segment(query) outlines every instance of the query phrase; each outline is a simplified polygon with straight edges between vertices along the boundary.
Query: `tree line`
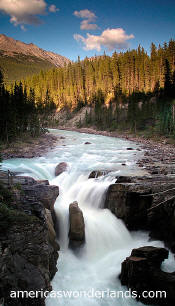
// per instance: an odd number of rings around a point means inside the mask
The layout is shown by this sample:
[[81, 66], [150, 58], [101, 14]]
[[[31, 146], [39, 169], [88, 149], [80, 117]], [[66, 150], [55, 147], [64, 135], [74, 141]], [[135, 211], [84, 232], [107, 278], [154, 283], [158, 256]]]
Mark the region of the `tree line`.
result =
[[165, 80], [165, 74], [169, 74], [169, 81], [175, 81], [175, 40], [170, 40], [168, 44], [166, 43], [162, 46], [157, 47], [152, 42], [150, 55], [140, 46], [135, 50], [130, 50], [123, 53], [116, 53], [115, 51], [111, 57], [104, 54], [103, 56], [97, 56], [93, 58], [86, 58], [81, 62], [79, 57], [77, 62], [68, 64], [66, 67], [52, 69], [46, 72], [41, 71], [40, 73], [23, 81], [23, 83], [28, 89], [31, 88], [35, 89], [36, 98], [43, 100], [46, 90], [49, 90], [51, 97], [56, 104], [58, 109], [61, 109], [66, 106], [73, 110], [79, 105], [92, 104], [94, 94], [101, 90], [105, 99], [105, 104], [107, 104], [118, 96], [118, 92], [120, 91], [127, 96], [135, 92], [151, 93], [164, 88]]
[[157, 47], [152, 42], [150, 56], [140, 45], [137, 49], [119, 53], [114, 52], [111, 57], [106, 55], [90, 58], [86, 58], [81, 62], [79, 57], [77, 62], [71, 63], [62, 68], [55, 68], [45, 72], [41, 71], [39, 74], [29, 77], [22, 82], [28, 93], [31, 87], [35, 90], [36, 97], [39, 101], [43, 101], [45, 97], [45, 93], [48, 91], [58, 110], [65, 109], [73, 112], [86, 105], [91, 107], [90, 113], [86, 113], [85, 120], [80, 120], [77, 126], [88, 125], [95, 125], [99, 128], [104, 129], [115, 129], [119, 128], [134, 131], [146, 128], [165, 134], [170, 134], [175, 133], [174, 115], [175, 81], [175, 41], [170, 39], [169, 43], [165, 43]]
[[0, 65], [3, 72], [5, 83], [11, 83], [16, 81], [20, 81], [20, 80], [32, 75], [40, 72], [40, 70], [46, 70], [50, 69], [55, 66], [45, 60], [40, 59], [34, 56], [32, 56], [21, 54], [17, 54], [12, 56], [8, 56], [3, 54], [3, 51], [0, 50]]
[[47, 121], [47, 117], [50, 112], [55, 109], [55, 105], [49, 96], [49, 92], [47, 90], [46, 93], [45, 98], [42, 103], [36, 101], [34, 89], [30, 88], [28, 94], [25, 86], [21, 83], [12, 85], [10, 89], [5, 88], [3, 80], [3, 75], [0, 69], [0, 141], [7, 143], [24, 134], [28, 134], [34, 137], [38, 136], [45, 132], [45, 126], [44, 122]]
[[175, 41], [170, 39], [169, 43], [157, 47], [152, 42], [150, 55], [140, 46], [135, 50], [129, 50], [125, 52], [117, 53], [115, 51], [111, 57], [105, 54], [101, 56], [96, 56], [92, 58], [86, 58], [81, 62], [79, 57], [77, 62], [73, 62], [62, 68], [55, 68], [29, 77], [16, 84], [3, 86], [1, 84], [1, 112], [8, 115], [3, 116], [1, 123], [2, 138], [8, 140], [19, 134], [27, 131], [33, 135], [38, 135], [45, 126], [50, 126], [54, 120], [54, 110], [67, 110], [69, 115], [85, 106], [90, 106], [90, 111], [86, 113], [86, 117], [79, 120], [78, 127], [83, 125], [90, 126], [94, 125], [101, 129], [127, 129], [134, 131], [147, 129], [153, 132], [157, 132], [170, 135], [175, 134], [175, 108], [174, 104], [175, 94]]

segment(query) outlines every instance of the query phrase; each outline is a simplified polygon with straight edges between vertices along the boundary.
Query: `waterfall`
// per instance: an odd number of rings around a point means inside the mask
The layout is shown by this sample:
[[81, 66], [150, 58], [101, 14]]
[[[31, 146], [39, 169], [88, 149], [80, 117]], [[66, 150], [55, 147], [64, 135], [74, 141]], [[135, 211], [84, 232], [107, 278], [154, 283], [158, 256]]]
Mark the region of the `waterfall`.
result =
[[[122, 287], [118, 278], [121, 268], [121, 263], [130, 253], [133, 248], [147, 245], [162, 246], [162, 242], [156, 241], [148, 242], [148, 234], [143, 232], [129, 233], [122, 221], [116, 218], [109, 210], [104, 208], [105, 195], [110, 184], [116, 181], [116, 175], [145, 175], [145, 171], [137, 167], [136, 162], [143, 153], [137, 150], [139, 146], [128, 141], [107, 137], [95, 135], [82, 134], [74, 132], [52, 130], [52, 133], [65, 136], [64, 143], [59, 145], [55, 150], [40, 158], [28, 159], [14, 159], [5, 161], [2, 168], [20, 172], [38, 179], [48, 179], [51, 184], [59, 185], [60, 190], [60, 194], [55, 203], [55, 210], [58, 221], [59, 231], [60, 256], [58, 262], [58, 270], [52, 282], [53, 290], [59, 295], [56, 297], [51, 294], [46, 299], [46, 306], [66, 305], [69, 306], [90, 306], [143, 305], [131, 298], [113, 297], [109, 296], [109, 292], [124, 292], [128, 289]], [[85, 222], [85, 244], [77, 254], [68, 248], [69, 216], [69, 204], [77, 200], [79, 206], [83, 213]], [[57, 177], [55, 177], [54, 172], [55, 166], [61, 162], [66, 162], [68, 166], [67, 170]], [[92, 170], [109, 170], [106, 175], [96, 178], [88, 178]], [[94, 297], [94, 292], [104, 292], [103, 298]], [[86, 146], [84, 142], [91, 142]], [[132, 146], [133, 150], [126, 149]], [[121, 163], [126, 163], [124, 168]], [[74, 292], [74, 296], [70, 294]]]

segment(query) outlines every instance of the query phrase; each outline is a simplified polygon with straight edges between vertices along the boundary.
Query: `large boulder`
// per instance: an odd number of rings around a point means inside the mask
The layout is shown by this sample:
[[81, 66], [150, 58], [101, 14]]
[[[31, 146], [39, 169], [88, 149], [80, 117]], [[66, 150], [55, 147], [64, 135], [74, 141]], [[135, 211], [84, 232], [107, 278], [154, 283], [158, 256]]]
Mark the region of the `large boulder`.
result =
[[80, 247], [85, 241], [85, 226], [83, 214], [81, 210], [78, 206], [78, 204], [77, 202], [73, 202], [69, 207], [69, 220], [70, 224], [69, 233], [69, 247], [74, 249]]
[[153, 263], [156, 267], [160, 268], [161, 264], [164, 260], [168, 258], [168, 250], [164, 248], [159, 248], [151, 246], [146, 246], [142, 247], [135, 249], [132, 250], [131, 256], [138, 257], [146, 258], [149, 262]]
[[55, 169], [55, 176], [59, 176], [60, 174], [66, 171], [68, 166], [67, 163], [63, 162], [62, 162], [58, 164]]
[[[168, 251], [163, 248], [158, 248], [150, 246], [147, 246], [135, 249], [131, 252], [131, 256], [127, 257], [125, 261], [122, 264], [122, 268], [120, 277], [121, 283], [129, 288], [132, 292], [135, 291], [137, 295], [137, 300], [140, 300], [143, 304], [160, 305], [174, 305], [175, 301], [175, 293], [174, 289], [175, 285], [175, 273], [169, 273], [161, 271], [161, 265], [162, 261], [168, 258]], [[162, 291], [162, 296], [160, 294], [156, 296], [156, 292]]]

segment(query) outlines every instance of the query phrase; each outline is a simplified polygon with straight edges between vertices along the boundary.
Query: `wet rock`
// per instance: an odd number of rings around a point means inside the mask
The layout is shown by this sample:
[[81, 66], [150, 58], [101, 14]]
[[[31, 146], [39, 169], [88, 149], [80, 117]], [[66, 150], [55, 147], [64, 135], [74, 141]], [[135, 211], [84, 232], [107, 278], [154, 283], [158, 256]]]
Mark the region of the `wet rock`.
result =
[[49, 185], [49, 181], [47, 180], [37, 180], [37, 182], [38, 184]]
[[43, 204], [45, 208], [49, 209], [52, 211], [54, 207], [54, 204], [59, 194], [59, 187], [54, 185], [49, 185], [37, 184], [32, 187], [34, 188], [25, 188], [25, 192], [30, 193], [30, 195], [35, 194], [38, 200]]
[[[159, 203], [163, 202], [165, 203], [157, 207], [155, 202], [155, 204], [152, 208], [152, 210], [148, 211], [148, 222], [150, 230], [150, 236], [151, 238], [164, 241], [166, 246], [168, 246], [175, 254], [175, 200], [172, 195], [174, 191], [175, 190], [169, 191], [169, 195], [165, 195], [165, 198], [161, 197], [159, 201], [156, 201]], [[166, 198], [167, 200], [164, 199]], [[169, 198], [170, 200], [167, 199]]]
[[128, 150], [134, 150], [134, 149], [130, 147], [128, 148], [126, 149]]
[[[57, 271], [56, 264], [58, 258], [58, 254], [48, 242], [47, 238], [48, 234], [48, 230], [46, 226], [43, 225], [41, 221], [34, 221], [31, 216], [31, 221], [26, 222], [16, 225], [10, 227], [3, 237], [0, 237], [0, 247], [1, 251], [0, 262], [0, 297], [4, 297], [7, 305], [11, 305], [10, 302], [9, 294], [11, 290], [21, 290], [34, 291], [43, 289], [51, 291], [51, 286], [50, 281]], [[32, 305], [30, 298], [27, 305]], [[18, 300], [15, 305], [20, 305]]]
[[[122, 264], [122, 268], [120, 277], [121, 283], [129, 288], [133, 291], [137, 291], [137, 300], [141, 300], [140, 301], [145, 304], [158, 305], [174, 305], [175, 301], [175, 293], [174, 289], [175, 283], [175, 273], [169, 273], [161, 271], [161, 265], [162, 261], [168, 258], [168, 251], [163, 248], [158, 248], [150, 246], [147, 246], [132, 250], [131, 256], [126, 258], [126, 259]], [[143, 296], [145, 291], [150, 292], [154, 294], [158, 291], [163, 291], [165, 295], [151, 298]]]
[[147, 209], [151, 207], [152, 201], [152, 196], [144, 197], [142, 196], [150, 193], [151, 189], [139, 183], [120, 183], [116, 182], [116, 183], [109, 186], [106, 197], [105, 207], [109, 209], [114, 213], [117, 218], [121, 218], [125, 223], [128, 229], [132, 230], [143, 229], [147, 229]]
[[111, 171], [103, 170], [95, 170], [97, 171], [92, 171], [89, 176], [88, 178], [90, 179], [91, 178], [97, 178], [101, 176], [103, 176], [109, 173]]
[[73, 202], [69, 207], [69, 220], [70, 224], [69, 233], [69, 247], [75, 249], [75, 248], [79, 248], [85, 241], [85, 227], [83, 214], [81, 210], [78, 206], [78, 204], [77, 202]]
[[[106, 196], [105, 207], [111, 210], [117, 218], [121, 218], [129, 230], [134, 230], [145, 229], [149, 230], [151, 238], [164, 241], [166, 246], [168, 246], [175, 254], [175, 198], [174, 194], [175, 186], [175, 177], [170, 175], [162, 175], [138, 177], [131, 177], [127, 179], [124, 177], [119, 178], [116, 183], [109, 186]], [[126, 183], [125, 180], [128, 180]]]
[[83, 143], [87, 145], [92, 143], [88, 142], [85, 142], [86, 143]]
[[131, 183], [132, 181], [132, 177], [126, 176], [120, 176], [116, 177], [117, 179], [116, 183]]
[[7, 186], [10, 185], [14, 185], [19, 184], [21, 186], [26, 185], [31, 186], [35, 184], [36, 184], [37, 181], [31, 177], [21, 176], [16, 176], [15, 173], [10, 172], [11, 175], [9, 176], [8, 172], [0, 171], [0, 182], [4, 184], [3, 185]]
[[54, 249], [59, 251], [60, 248], [57, 242], [56, 241], [56, 234], [54, 226], [54, 224], [51, 211], [47, 209], [45, 209], [45, 217], [48, 229], [48, 234], [49, 242], [54, 248]]
[[[37, 181], [34, 179], [30, 177], [20, 176], [16, 176], [12, 172], [12, 176], [8, 177], [8, 173], [6, 172], [1, 171], [0, 174], [0, 183], [3, 183], [4, 186], [16, 188], [16, 191], [24, 190], [23, 191], [20, 195], [20, 202], [23, 205], [19, 205], [23, 211], [25, 207], [25, 209], [28, 210], [28, 204], [30, 199], [35, 199], [39, 206], [39, 203], [43, 204], [45, 208], [52, 210], [53, 210], [54, 205], [55, 201], [59, 194], [59, 187], [54, 185], [49, 185], [49, 184], [48, 180], [41, 180]], [[17, 197], [17, 192], [16, 195]]]
[[63, 162], [62, 162], [58, 164], [55, 169], [55, 176], [59, 176], [60, 174], [66, 171], [68, 166], [67, 163]]
[[122, 163], [122, 166], [126, 166], [126, 164], [124, 163]]
[[164, 260], [168, 258], [168, 250], [167, 250], [164, 248], [159, 248], [151, 246], [145, 246], [143, 247], [142, 247], [135, 249], [132, 250], [131, 256], [145, 258], [147, 259], [157, 267], [160, 268], [161, 264]]
[[[56, 241], [56, 236], [52, 219], [52, 211], [45, 208], [43, 203], [42, 194], [45, 198], [46, 193], [50, 192], [49, 198], [53, 200], [54, 192], [46, 180], [38, 182], [28, 177], [14, 177], [15, 184], [8, 186], [8, 189], [11, 193], [11, 199], [8, 205], [8, 209], [5, 210], [6, 213], [3, 218], [3, 223], [0, 224], [0, 294], [0, 298], [4, 298], [5, 302], [5, 305], [17, 305], [21, 306], [26, 305], [44, 305], [44, 301], [43, 298], [22, 300], [18, 299], [17, 300], [13, 299], [13, 304], [9, 297], [10, 290], [21, 291], [51, 290], [51, 284], [50, 282], [57, 270], [57, 263], [59, 246]], [[2, 172], [1, 174], [1, 184], [6, 188], [6, 173], [4, 173], [5, 182], [3, 185]], [[0, 213], [2, 219], [3, 210], [1, 210]], [[48, 189], [43, 192], [42, 188], [46, 188]], [[7, 218], [8, 214], [11, 218]], [[51, 195], [53, 191], [53, 198]], [[0, 201], [2, 200], [2, 195]]]

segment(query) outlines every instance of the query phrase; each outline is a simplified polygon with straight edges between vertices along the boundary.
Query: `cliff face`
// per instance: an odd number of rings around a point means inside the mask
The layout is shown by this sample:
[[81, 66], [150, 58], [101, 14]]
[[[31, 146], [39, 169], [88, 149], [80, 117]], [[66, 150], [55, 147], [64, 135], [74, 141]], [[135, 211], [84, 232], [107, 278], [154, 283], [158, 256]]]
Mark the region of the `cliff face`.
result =
[[1, 34], [0, 35], [0, 49], [3, 53], [4, 55], [13, 57], [14, 56], [18, 54], [28, 55], [29, 56], [33, 56], [49, 62], [53, 65], [57, 67], [62, 67], [70, 62], [70, 60], [65, 57], [55, 53], [48, 51], [46, 51], [40, 48], [32, 43], [28, 44], [22, 42], [6, 36], [7, 35]]
[[[5, 174], [0, 175], [1, 186], [0, 193], [0, 224], [0, 299], [2, 298], [6, 305], [44, 305], [44, 299], [40, 298], [34, 299], [26, 299], [22, 298], [14, 299], [10, 298], [10, 291], [28, 291], [51, 290], [51, 286], [50, 282], [57, 270], [56, 266], [58, 257], [59, 246], [56, 241], [56, 236], [53, 223], [52, 216], [54, 214], [53, 205], [59, 193], [58, 187], [49, 185], [48, 181], [36, 181], [31, 178], [23, 177], [14, 177], [13, 181], [7, 186], [8, 181]], [[2, 181], [4, 185], [2, 188]], [[3, 189], [5, 185], [7, 188]]]
[[134, 177], [130, 178], [130, 182], [128, 182], [128, 178], [123, 177], [122, 183], [118, 178], [115, 184], [110, 185], [106, 197], [105, 207], [110, 209], [116, 216], [118, 218], [122, 219], [129, 230], [138, 230], [143, 229], [149, 230], [151, 238], [152, 238], [164, 241], [166, 245], [175, 253], [175, 199], [174, 195], [175, 185], [175, 180], [173, 175], [154, 175], [156, 176], [144, 177]]
[[[105, 207], [110, 209], [112, 213], [123, 221], [129, 230], [149, 230], [150, 238], [161, 240], [175, 253], [175, 198], [174, 194], [175, 186], [175, 180], [174, 175], [159, 175], [143, 177], [118, 177], [116, 183], [109, 186], [106, 198]], [[147, 305], [165, 305], [169, 306], [174, 305], [175, 301], [174, 287], [175, 285], [175, 272], [171, 273], [165, 272], [161, 270], [161, 264], [164, 259], [168, 258], [168, 251], [163, 248], [158, 248], [150, 246], [146, 246], [132, 250], [131, 254], [122, 264], [120, 279], [122, 284], [128, 287], [132, 293], [135, 293], [134, 298]], [[153, 292], [154, 296], [148, 295]], [[163, 294], [159, 296], [158, 292]]]

